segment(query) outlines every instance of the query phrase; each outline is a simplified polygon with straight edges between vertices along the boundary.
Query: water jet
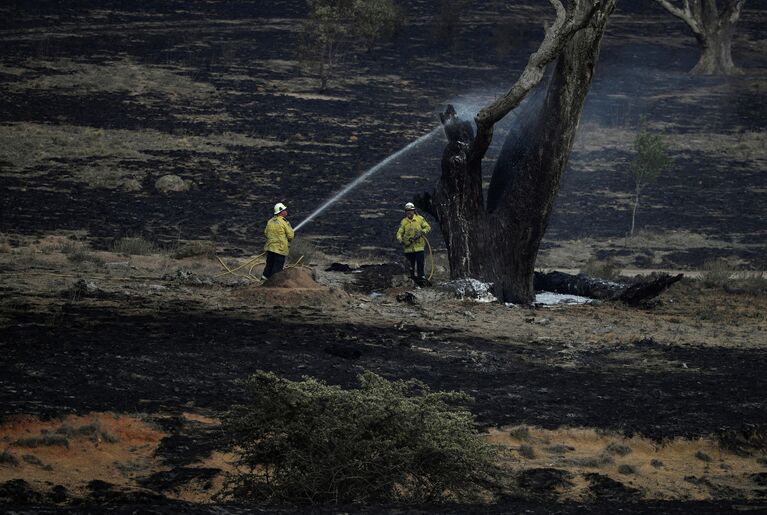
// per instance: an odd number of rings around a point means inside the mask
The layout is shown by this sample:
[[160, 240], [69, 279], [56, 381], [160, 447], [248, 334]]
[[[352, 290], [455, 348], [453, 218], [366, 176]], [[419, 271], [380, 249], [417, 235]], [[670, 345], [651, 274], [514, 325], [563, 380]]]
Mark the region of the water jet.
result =
[[360, 184], [398, 157], [427, 140], [443, 128], [441, 126], [437, 126], [428, 133], [415, 140], [396, 152], [390, 155], [372, 167], [348, 184], [320, 206], [294, 228], [294, 231], [297, 231]]

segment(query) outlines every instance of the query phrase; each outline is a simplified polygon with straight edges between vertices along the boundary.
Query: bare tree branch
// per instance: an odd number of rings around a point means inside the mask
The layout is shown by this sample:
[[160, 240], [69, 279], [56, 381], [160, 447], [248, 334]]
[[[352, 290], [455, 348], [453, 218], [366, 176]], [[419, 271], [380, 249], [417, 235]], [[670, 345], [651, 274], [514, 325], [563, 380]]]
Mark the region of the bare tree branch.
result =
[[732, 24], [736, 23], [740, 16], [745, 0], [735, 0], [727, 4], [724, 9], [721, 17], [723, 20], [725, 19]]
[[[656, 2], [666, 9], [671, 14], [685, 22], [690, 28], [696, 36], [703, 36], [703, 29], [700, 24], [700, 15], [696, 15], [692, 10], [690, 6], [689, 0], [684, 0], [683, 4], [683, 8], [678, 7], [669, 0], [656, 0]], [[697, 9], [698, 12], [701, 9]]]
[[513, 109], [518, 106], [527, 95], [543, 78], [546, 65], [555, 60], [574, 34], [588, 25], [594, 15], [602, 4], [599, 0], [573, 0], [570, 10], [566, 9], [560, 0], [548, 0], [556, 12], [556, 18], [553, 24], [547, 29], [543, 40], [537, 51], [532, 54], [519, 79], [502, 97], [479, 111], [475, 118], [477, 133], [470, 155], [470, 161], [475, 162], [483, 158], [492, 140], [494, 125]]

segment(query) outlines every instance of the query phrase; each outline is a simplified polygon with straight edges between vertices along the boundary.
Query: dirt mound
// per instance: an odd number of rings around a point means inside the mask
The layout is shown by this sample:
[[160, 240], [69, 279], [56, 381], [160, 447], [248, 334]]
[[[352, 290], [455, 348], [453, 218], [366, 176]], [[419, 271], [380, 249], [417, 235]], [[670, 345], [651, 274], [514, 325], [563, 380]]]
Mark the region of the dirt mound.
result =
[[320, 305], [324, 308], [343, 308], [351, 301], [351, 297], [345, 292], [337, 290], [316, 282], [309, 270], [301, 268], [290, 268], [273, 275], [261, 285], [253, 285], [237, 290], [235, 295], [252, 303], [267, 305], [296, 306], [315, 306]]
[[316, 282], [312, 276], [312, 274], [303, 268], [296, 267], [283, 270], [273, 275], [261, 285], [267, 288], [287, 288], [294, 289], [298, 288], [305, 289], [320, 289], [324, 287]]

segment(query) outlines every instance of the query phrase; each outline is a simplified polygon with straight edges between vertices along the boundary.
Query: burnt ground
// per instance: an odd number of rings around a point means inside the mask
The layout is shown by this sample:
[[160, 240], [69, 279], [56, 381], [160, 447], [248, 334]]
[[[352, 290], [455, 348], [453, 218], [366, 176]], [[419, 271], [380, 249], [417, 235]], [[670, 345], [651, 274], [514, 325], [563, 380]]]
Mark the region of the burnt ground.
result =
[[[767, 412], [763, 408], [767, 354], [764, 350], [671, 346], [663, 342], [637, 342], [617, 349], [607, 348], [576, 351], [569, 359], [575, 366], [552, 366], [561, 356], [566, 346], [496, 342], [454, 334], [454, 330], [432, 331], [423, 339], [425, 328], [410, 324], [401, 329], [347, 324], [324, 325], [321, 308], [275, 308], [261, 320], [196, 310], [194, 305], [169, 303], [150, 314], [126, 315], [125, 310], [65, 304], [53, 313], [30, 312], [20, 305], [0, 333], [4, 355], [12, 365], [5, 370], [0, 400], [8, 414], [21, 413], [50, 417], [60, 414], [115, 410], [119, 412], [172, 412], [190, 404], [206, 410], [222, 411], [244, 399], [237, 381], [258, 370], [270, 370], [294, 380], [306, 375], [348, 387], [356, 386], [356, 375], [366, 368], [392, 379], [417, 377], [438, 390], [463, 390], [476, 398], [470, 407], [484, 426], [530, 424], [550, 429], [566, 425], [602, 428], [659, 439], [681, 436], [691, 438], [746, 424], [767, 424]], [[661, 371], [646, 371], [636, 364], [637, 349], [677, 367]], [[345, 359], [328, 352], [330, 346], [351, 345], [362, 355], [357, 359]]]
[[[0, 232], [39, 234], [52, 230], [85, 230], [103, 249], [119, 236], [139, 234], [167, 244], [180, 238], [209, 238], [226, 248], [258, 249], [261, 225], [276, 198], [290, 205], [294, 224], [365, 169], [437, 126], [436, 114], [448, 102], [458, 102], [471, 112], [506, 88], [518, 74], [539, 37], [545, 11], [503, 10], [493, 3], [476, 2], [450, 44], [430, 37], [435, 28], [435, 2], [404, 2], [407, 21], [394, 41], [345, 62], [327, 93], [318, 93], [313, 77], [301, 70], [291, 50], [301, 9], [295, 2], [187, 4], [167, 1], [136, 12], [119, 3], [36, 3], [37, 8], [6, 10], [3, 38], [0, 121], [8, 126], [3, 161]], [[652, 256], [651, 264], [666, 267], [698, 267], [708, 258], [729, 257], [757, 270], [764, 267], [764, 164], [764, 12], [760, 6], [748, 5], [735, 40], [735, 59], [748, 73], [735, 78], [698, 78], [687, 76], [697, 52], [682, 25], [646, 3], [622, 6], [613, 17], [582, 120], [579, 139], [550, 223], [544, 251], [568, 241], [596, 237], [605, 257], [623, 257], [608, 242], [625, 235], [629, 222], [632, 186], [627, 169], [633, 134], [642, 116], [669, 137], [674, 168], [644, 190], [637, 226], [652, 232], [692, 231], [715, 243]], [[443, 138], [440, 133], [390, 166], [304, 229], [325, 251], [351, 254], [364, 247], [392, 256], [391, 235], [403, 200], [430, 187], [437, 176]], [[154, 190], [154, 180], [170, 172], [195, 183], [191, 192], [168, 196]], [[68, 125], [101, 131], [95, 141], [64, 145]], [[113, 136], [128, 148], [111, 154], [98, 145]], [[140, 137], [153, 139], [151, 130], [169, 139], [166, 145], [150, 145]], [[501, 125], [487, 167], [489, 171], [505, 131]], [[118, 187], [125, 178], [135, 181], [129, 193]], [[209, 145], [188, 144], [190, 137]], [[24, 160], [29, 154], [47, 157]], [[83, 179], [87, 167], [96, 169]]]
[[[238, 381], [259, 368], [297, 379], [305, 374], [351, 388], [359, 371], [370, 369], [390, 378], [418, 378], [435, 388], [472, 394], [471, 409], [484, 429], [523, 425], [542, 431], [584, 428], [629, 441], [634, 448], [683, 446], [682, 461], [701, 466], [675, 468], [666, 488], [641, 482], [655, 476], [647, 458], [636, 477], [621, 476], [614, 467], [576, 468], [542, 450], [517, 479], [528, 500], [506, 499], [497, 506], [439, 508], [439, 512], [624, 513], [716, 513], [762, 509], [764, 448], [749, 448], [749, 463], [738, 463], [721, 441], [747, 441], [765, 426], [764, 296], [675, 286], [655, 311], [639, 311], [608, 305], [553, 311], [481, 306], [439, 301], [400, 306], [392, 289], [371, 300], [368, 293], [388, 285], [368, 276], [341, 304], [289, 292], [266, 303], [242, 297], [242, 283], [213, 282], [203, 288], [175, 283], [164, 272], [199, 265], [211, 277], [217, 262], [190, 263], [159, 256], [154, 264], [106, 252], [122, 236], [141, 235], [167, 249], [191, 239], [213, 240], [220, 256], [251, 255], [262, 246], [261, 227], [276, 199], [289, 204], [294, 224], [359, 173], [437, 126], [436, 114], [450, 101], [474, 111], [513, 82], [540, 38], [545, 15], [520, 3], [508, 10], [493, 2], [473, 2], [452, 43], [434, 40], [436, 1], [407, 0], [405, 25], [394, 40], [343, 63], [328, 92], [321, 93], [292, 53], [302, 2], [182, 2], [166, 0], [131, 8], [123, 2], [40, 2], [0, 7], [0, 350], [0, 405], [5, 422], [21, 415], [44, 419], [103, 412], [144, 416], [165, 434], [149, 458], [157, 464], [114, 475], [144, 489], [136, 491], [85, 476], [85, 490], [66, 493], [29, 462], [21, 475], [1, 462], [0, 501], [8, 506], [60, 503], [70, 505], [24, 511], [204, 513], [208, 508], [171, 501], [210, 499], [168, 492], [180, 484], [203, 484], [225, 464], [206, 461], [224, 446], [219, 433], [183, 418], [190, 413], [213, 418], [244, 397]], [[612, 19], [576, 143], [543, 246], [541, 266], [576, 268], [591, 258], [616, 259], [625, 267], [698, 269], [713, 258], [726, 258], [737, 268], [765, 269], [765, 119], [765, 7], [748, 2], [734, 41], [734, 57], [746, 74], [728, 78], [690, 78], [698, 50], [682, 25], [647, 2], [623, 2]], [[303, 233], [334, 259], [391, 263], [398, 252], [390, 239], [403, 202], [435, 181], [444, 139], [438, 132], [307, 226]], [[627, 241], [632, 186], [627, 171], [633, 138], [642, 116], [666, 135], [675, 167], [645, 189], [636, 222], [647, 234]], [[64, 244], [46, 248], [50, 234], [61, 234], [103, 259], [81, 263], [64, 255]], [[171, 172], [193, 183], [189, 192], [164, 194], [155, 189], [155, 180]], [[96, 280], [98, 295], [72, 294], [76, 279]], [[693, 458], [685, 446], [699, 444], [716, 457], [712, 465]], [[351, 511], [429, 512], [436, 508], [354, 507]], [[501, 124], [489, 157], [497, 156], [506, 128]], [[260, 508], [229, 506], [213, 508], [233, 513]], [[107, 265], [129, 262], [125, 272]]]
[[[31, 463], [23, 472], [7, 456], [0, 466], [0, 500], [15, 506], [54, 503], [77, 510], [94, 505], [129, 513], [139, 502], [161, 512], [205, 510], [179, 501], [209, 502], [223, 471], [229, 470], [226, 437], [213, 422], [233, 405], [248, 401], [238, 381], [261, 369], [292, 379], [310, 376], [353, 389], [358, 373], [369, 369], [390, 379], [418, 378], [436, 390], [459, 390], [474, 397], [468, 405], [481, 428], [512, 449], [534, 445], [537, 458], [516, 464], [515, 494], [493, 506], [455, 508], [456, 512], [500, 513], [510, 509], [546, 513], [557, 502], [561, 513], [609, 513], [617, 509], [688, 513], [758, 507], [762, 498], [766, 419], [764, 401], [764, 297], [738, 292], [723, 294], [686, 283], [663, 295], [660, 305], [648, 311], [609, 304], [558, 308], [512, 308], [455, 301], [428, 290], [414, 290], [413, 304], [395, 300], [403, 288], [387, 288], [371, 297], [368, 289], [399, 277], [397, 266], [365, 267], [363, 273], [335, 272], [320, 275], [326, 285], [360, 277], [360, 282], [346, 283], [350, 293], [311, 295], [311, 290], [269, 289], [206, 274], [218, 272], [215, 260], [180, 261], [156, 256], [128, 257], [133, 267], [106, 273], [90, 265], [75, 265], [54, 250], [26, 264], [31, 248], [1, 256], [5, 275], [0, 340], [6, 365], [0, 378], [0, 403], [5, 409], [0, 434], [8, 452]], [[616, 440], [633, 449], [627, 457], [604, 457]], [[93, 424], [102, 429], [103, 441], [79, 441]], [[79, 453], [93, 462], [93, 472], [76, 469]], [[621, 476], [619, 465], [636, 467], [636, 477]], [[126, 258], [101, 252], [107, 263]], [[135, 436], [146, 423], [147, 438]], [[169, 269], [188, 270], [186, 274], [164, 273]], [[123, 416], [139, 429], [126, 429]], [[217, 506], [236, 514], [237, 506]], [[653, 471], [662, 460], [662, 477]]]

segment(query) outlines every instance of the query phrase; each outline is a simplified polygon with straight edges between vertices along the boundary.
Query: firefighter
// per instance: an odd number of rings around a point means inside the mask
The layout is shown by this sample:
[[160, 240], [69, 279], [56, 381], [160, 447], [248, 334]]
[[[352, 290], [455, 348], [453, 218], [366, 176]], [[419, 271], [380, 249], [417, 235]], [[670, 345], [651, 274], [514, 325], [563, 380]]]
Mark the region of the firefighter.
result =
[[404, 255], [408, 260], [410, 265], [411, 277], [417, 284], [421, 285], [426, 284], [426, 280], [424, 276], [424, 252], [426, 241], [424, 236], [431, 230], [431, 227], [421, 215], [416, 214], [414, 204], [410, 202], [405, 204], [405, 212], [406, 216], [402, 220], [396, 235], [396, 239], [403, 245]]
[[265, 280], [283, 269], [286, 258], [289, 252], [289, 243], [294, 237], [294, 231], [287, 219], [288, 211], [287, 206], [282, 203], [276, 203], [273, 209], [274, 215], [267, 223], [265, 230], [266, 242], [265, 246], [266, 256], [266, 264], [261, 278]]

